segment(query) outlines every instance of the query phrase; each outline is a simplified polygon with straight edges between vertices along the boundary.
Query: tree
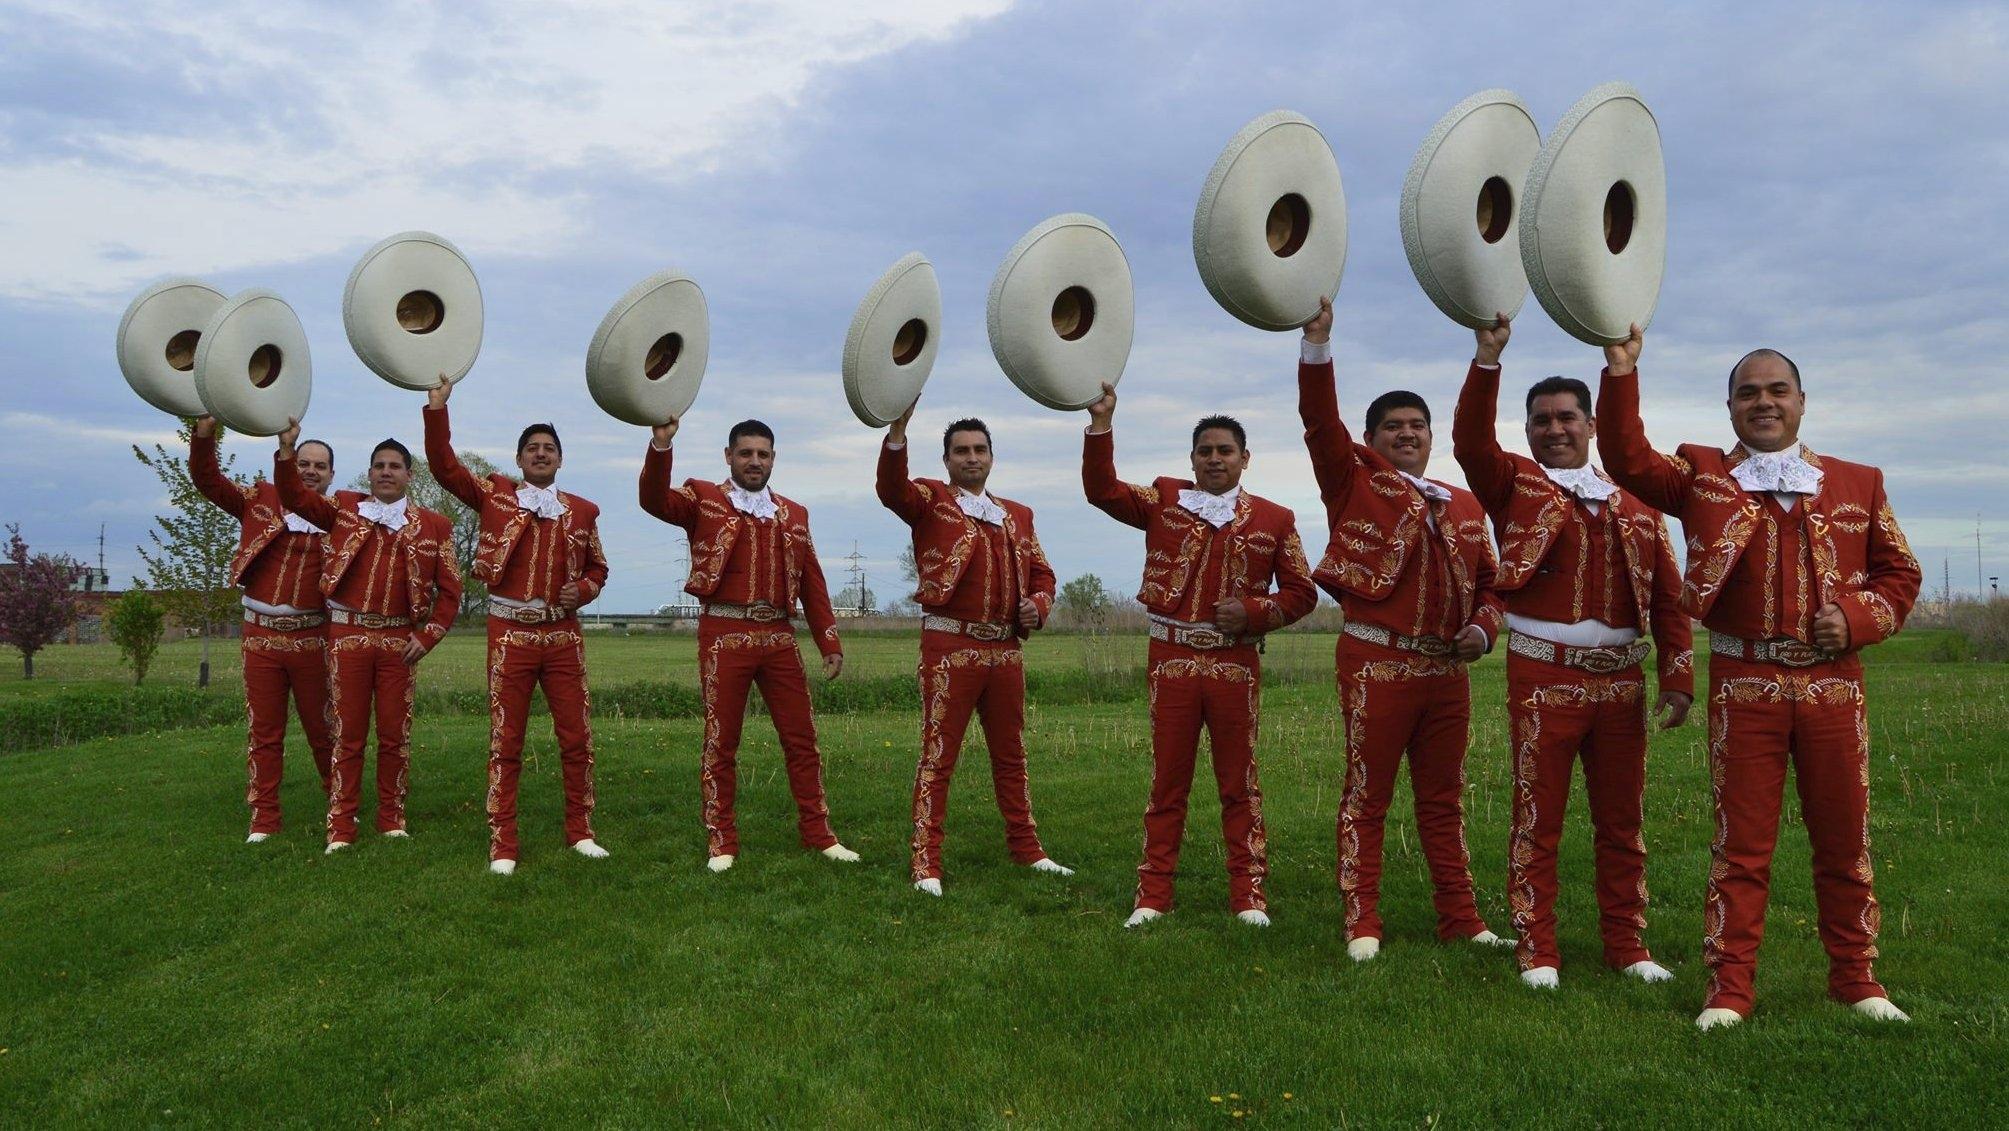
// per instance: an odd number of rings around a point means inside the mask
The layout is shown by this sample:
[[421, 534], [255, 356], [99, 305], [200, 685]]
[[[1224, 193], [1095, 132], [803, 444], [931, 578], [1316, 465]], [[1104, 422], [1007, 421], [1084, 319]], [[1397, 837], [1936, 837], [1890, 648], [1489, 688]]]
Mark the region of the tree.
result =
[[919, 574], [912, 543], [902, 549], [898, 560], [906, 587], [900, 596], [887, 600], [883, 612], [890, 616], [911, 616], [919, 614], [920, 608], [913, 598], [914, 587], [918, 586]]
[[1057, 601], [1075, 627], [1099, 631], [1113, 604], [1113, 599], [1097, 575], [1085, 574], [1064, 583], [1057, 595]]
[[[447, 517], [452, 524], [455, 557], [461, 568], [464, 586], [459, 612], [466, 613], [485, 606], [488, 598], [487, 588], [471, 571], [479, 543], [479, 512], [467, 507], [441, 485], [430, 471], [427, 461], [415, 458], [407, 494], [411, 504], [435, 511]], [[496, 472], [496, 467], [484, 457], [469, 451], [460, 451], [455, 455], [469, 473], [479, 481]], [[371, 490], [368, 475], [365, 471], [350, 482], [349, 489], [368, 494]]]
[[84, 568], [66, 555], [31, 554], [17, 524], [8, 524], [7, 567], [0, 570], [0, 641], [21, 651], [24, 662], [24, 678], [33, 679], [33, 654], [60, 637], [76, 618], [77, 598], [72, 586]]
[[[155, 591], [166, 612], [200, 630], [203, 649], [197, 685], [207, 687], [210, 674], [210, 639], [232, 618], [239, 615], [239, 595], [229, 580], [229, 565], [241, 532], [239, 520], [210, 502], [196, 488], [189, 475], [186, 452], [193, 433], [193, 420], [183, 420], [179, 429], [180, 451], [172, 454], [156, 443], [150, 453], [136, 445], [131, 448], [137, 460], [154, 473], [166, 490], [173, 513], [155, 516], [156, 529], [148, 532], [153, 549], [138, 547], [148, 576], [134, 585]], [[220, 469], [224, 477], [241, 486], [249, 481], [233, 473], [235, 456], [223, 458]], [[222, 441], [224, 429], [218, 428], [218, 443]]]
[[875, 596], [869, 586], [861, 582], [848, 584], [835, 595], [833, 602], [833, 609], [867, 611], [875, 608]]
[[107, 634], [119, 648], [122, 660], [133, 669], [136, 687], [142, 682], [161, 641], [164, 624], [164, 614], [160, 603], [144, 590], [135, 589], [125, 594], [110, 607], [106, 619]]

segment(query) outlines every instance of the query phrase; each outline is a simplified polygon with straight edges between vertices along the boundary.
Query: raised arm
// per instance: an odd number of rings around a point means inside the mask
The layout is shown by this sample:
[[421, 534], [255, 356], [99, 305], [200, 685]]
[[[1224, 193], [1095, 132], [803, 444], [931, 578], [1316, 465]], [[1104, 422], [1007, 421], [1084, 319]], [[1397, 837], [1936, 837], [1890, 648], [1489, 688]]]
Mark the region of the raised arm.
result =
[[1885, 495], [1882, 473], [1877, 471], [1873, 494], [1875, 517], [1869, 528], [1867, 579], [1863, 587], [1845, 595], [1838, 603], [1849, 627], [1849, 647], [1857, 650], [1895, 635], [1910, 612], [1921, 588], [1921, 571]]
[[1119, 521], [1140, 529], [1145, 528], [1158, 501], [1155, 489], [1120, 481], [1115, 468], [1113, 450], [1113, 419], [1117, 398], [1112, 385], [1104, 383], [1102, 397], [1088, 407], [1091, 422], [1084, 438], [1082, 476], [1085, 495], [1092, 504]]
[[478, 513], [484, 505], [486, 494], [481, 485], [459, 460], [452, 447], [447, 403], [452, 385], [442, 377], [440, 385], [428, 393], [428, 406], [423, 410], [424, 430], [424, 448], [429, 467], [434, 477], [450, 494]]
[[1357, 462], [1352, 438], [1339, 416], [1329, 337], [1333, 319], [1330, 299], [1320, 298], [1320, 312], [1305, 326], [1298, 372], [1299, 409], [1308, 451], [1329, 523], [1335, 521], [1351, 490]]
[[1686, 492], [1694, 473], [1685, 460], [1656, 451], [1647, 440], [1640, 415], [1637, 362], [1643, 338], [1636, 324], [1626, 342], [1605, 348], [1607, 364], [1601, 377], [1596, 407], [1598, 451], [1608, 473], [1619, 485], [1653, 508], [1680, 519], [1683, 515]]
[[671, 446], [678, 422], [672, 420], [669, 424], [657, 426], [646, 453], [638, 484], [640, 505], [644, 511], [665, 522], [680, 526], [688, 531], [695, 525], [698, 513], [695, 495], [687, 489], [676, 489], [671, 486], [673, 458]]
[[205, 416], [197, 419], [191, 441], [189, 461], [189, 472], [192, 483], [203, 496], [232, 516], [242, 519], [247, 505], [247, 497], [243, 489], [222, 474], [218, 458], [218, 444], [215, 418]]
[[273, 480], [284, 507], [324, 530], [333, 531], [339, 509], [330, 497], [308, 490], [299, 476], [295, 446], [299, 432], [299, 424], [296, 418], [280, 433], [274, 459]]
[[1499, 360], [1512, 330], [1509, 319], [1500, 314], [1494, 326], [1475, 330], [1477, 346], [1455, 409], [1452, 434], [1454, 456], [1465, 472], [1469, 486], [1489, 514], [1500, 512], [1511, 499], [1516, 466], [1497, 440], [1496, 423], [1499, 387], [1503, 376]]
[[890, 426], [879, 456], [876, 481], [877, 494], [882, 504], [910, 525], [920, 520], [926, 510], [929, 501], [927, 492], [909, 478], [906, 428], [918, 403], [918, 398]]

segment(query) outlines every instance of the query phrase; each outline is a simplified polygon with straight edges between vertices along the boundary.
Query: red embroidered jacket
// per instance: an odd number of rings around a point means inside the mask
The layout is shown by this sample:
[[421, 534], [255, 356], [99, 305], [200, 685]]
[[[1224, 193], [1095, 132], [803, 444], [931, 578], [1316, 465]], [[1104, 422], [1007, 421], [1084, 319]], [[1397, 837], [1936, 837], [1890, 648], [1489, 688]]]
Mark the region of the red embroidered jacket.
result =
[[[1017, 624], [1015, 611], [1000, 600], [997, 572], [982, 551], [989, 545], [980, 522], [964, 513], [956, 501], [958, 489], [946, 481], [908, 478], [907, 447], [896, 449], [882, 445], [877, 472], [877, 493], [883, 504], [911, 527], [918, 578], [915, 600], [928, 612], [982, 623], [1002, 613], [1005, 623]], [[1056, 579], [1035, 532], [1033, 512], [1023, 504], [992, 495], [1006, 513], [1001, 532], [1012, 575], [1005, 579], [1019, 596], [1033, 601], [1043, 625], [1053, 606]], [[1019, 637], [1029, 636], [1029, 629], [1017, 627]]]
[[760, 601], [793, 612], [798, 602], [822, 655], [842, 654], [826, 582], [810, 536], [807, 508], [771, 491], [777, 510], [772, 525], [781, 549], [780, 592], [768, 592], [767, 571], [736, 569], [734, 549], [744, 539], [753, 541], [760, 522], [734, 508], [726, 493], [727, 484], [688, 479], [679, 487], [671, 488], [672, 450], [657, 450], [651, 442], [639, 480], [640, 505], [647, 513], [688, 532], [691, 563], [685, 590], [698, 598], [745, 604]]
[[1155, 614], [1193, 623], [1211, 623], [1215, 603], [1239, 598], [1247, 610], [1250, 637], [1277, 630], [1302, 618], [1316, 605], [1316, 592], [1290, 510], [1243, 489], [1236, 500], [1234, 518], [1220, 529], [1177, 504], [1180, 491], [1194, 487], [1190, 480], [1158, 478], [1148, 487], [1120, 481], [1114, 468], [1113, 431], [1085, 435], [1082, 480], [1087, 499], [1114, 519], [1146, 531], [1146, 557], [1138, 600]]
[[[1602, 377], [1597, 406], [1599, 452], [1617, 483], [1682, 521], [1687, 541], [1687, 567], [1681, 607], [1714, 630], [1748, 639], [1787, 636], [1809, 642], [1811, 617], [1829, 602], [1837, 603], [1848, 621], [1852, 651], [1896, 634], [1916, 600], [1922, 573], [1887, 501], [1880, 470], [1816, 454], [1803, 445], [1799, 454], [1823, 473], [1820, 488], [1786, 512], [1768, 495], [1744, 491], [1730, 471], [1747, 457], [1741, 445], [1728, 450], [1686, 443], [1670, 456], [1649, 445], [1639, 414], [1638, 374]], [[1765, 552], [1745, 552], [1760, 544]]]
[[[402, 555], [407, 591], [405, 596], [415, 627], [414, 637], [430, 651], [450, 629], [457, 614], [463, 586], [453, 550], [451, 523], [442, 514], [408, 503], [406, 523], [392, 537]], [[274, 477], [281, 498], [290, 509], [327, 531], [320, 586], [323, 595], [334, 595], [370, 536], [374, 524], [360, 516], [357, 505], [371, 496], [355, 491], [337, 491], [332, 498], [308, 491], [300, 480], [295, 463], [275, 456]]]
[[323, 596], [319, 587], [324, 541], [322, 534], [289, 531], [285, 524], [285, 510], [275, 483], [264, 479], [242, 487], [222, 475], [217, 456], [218, 445], [215, 438], [194, 437], [191, 446], [189, 469], [192, 483], [210, 501], [240, 520], [240, 538], [229, 565], [229, 582], [242, 587], [245, 596], [265, 604], [312, 610], [323, 608]]

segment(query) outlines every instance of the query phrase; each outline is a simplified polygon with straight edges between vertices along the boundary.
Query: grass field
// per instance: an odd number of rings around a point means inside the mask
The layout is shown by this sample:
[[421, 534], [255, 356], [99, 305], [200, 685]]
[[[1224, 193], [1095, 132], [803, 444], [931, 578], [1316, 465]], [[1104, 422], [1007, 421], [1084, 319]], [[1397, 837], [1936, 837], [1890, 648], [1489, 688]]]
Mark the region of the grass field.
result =
[[[2004, 842], [2009, 842], [2009, 668], [1924, 663], [1922, 642], [1903, 637], [1872, 658], [1874, 845], [1886, 932], [1879, 973], [1914, 1024], [1876, 1027], [1826, 1000], [1804, 840], [1789, 798], [1754, 1017], [1735, 1031], [1698, 1035], [1700, 902], [1710, 825], [1699, 722], [1655, 739], [1647, 805], [1653, 949], [1677, 981], [1645, 987], [1600, 970], [1580, 792], [1564, 843], [1562, 991], [1540, 996], [1518, 985], [1510, 955], [1433, 942], [1426, 880], [1403, 790], [1390, 821], [1384, 955], [1364, 968], [1345, 961], [1331, 874], [1339, 744], [1326, 634], [1273, 641], [1261, 753], [1272, 853], [1272, 929], [1256, 932], [1229, 919], [1212, 797], [1196, 796], [1176, 914], [1146, 930], [1125, 932], [1150, 761], [1142, 701], [1032, 709], [1033, 795], [1047, 850], [1081, 871], [1066, 880], [1009, 865], [976, 740], [950, 802], [946, 898], [934, 901], [906, 887], [907, 798], [918, 722], [909, 711], [858, 711], [821, 720], [836, 831], [866, 859], [846, 868], [799, 850], [773, 733], [755, 721], [742, 754], [742, 864], [723, 877], [705, 873], [696, 784], [697, 721], [603, 721], [599, 726], [599, 835], [615, 856], [592, 863], [561, 849], [554, 743], [534, 729], [523, 789], [525, 863], [514, 878], [488, 877], [480, 800], [486, 721], [467, 715], [422, 716], [416, 725], [410, 842], [366, 838], [347, 855], [322, 857], [315, 790], [303, 756], [289, 767], [286, 832], [265, 846], [243, 846], [242, 731], [216, 726], [0, 756], [0, 1124], [1063, 1125], [1264, 1123], [1311, 1126], [2001, 1123], [2009, 1058]], [[1478, 667], [1467, 818], [1483, 912], [1501, 929], [1507, 798], [1502, 668], [1492, 659]], [[594, 640], [595, 683], [693, 678], [688, 637]], [[1136, 662], [1142, 641], [1040, 641], [1035, 667]], [[911, 672], [913, 638], [858, 639], [851, 648], [857, 673]], [[116, 681], [104, 657], [52, 648], [37, 663], [45, 677]], [[424, 679], [480, 681], [471, 639], [428, 659]], [[185, 678], [189, 652], [175, 645], [158, 678]]]

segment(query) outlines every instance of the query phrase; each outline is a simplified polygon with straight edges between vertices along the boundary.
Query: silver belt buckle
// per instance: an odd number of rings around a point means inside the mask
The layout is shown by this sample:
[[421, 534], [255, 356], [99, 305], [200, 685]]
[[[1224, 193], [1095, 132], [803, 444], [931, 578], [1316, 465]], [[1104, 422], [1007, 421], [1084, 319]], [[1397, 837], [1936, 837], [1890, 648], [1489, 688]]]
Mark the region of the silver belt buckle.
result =
[[1227, 646], [1231, 641], [1227, 635], [1212, 627], [1184, 629], [1186, 641], [1190, 646], [1203, 650], [1217, 649]]
[[1628, 666], [1625, 656], [1613, 650], [1604, 648], [1585, 648], [1578, 651], [1579, 662], [1577, 666], [1590, 673], [1604, 675], [1620, 670]]
[[779, 620], [784, 619], [786, 614], [778, 608], [765, 604], [755, 604], [747, 607], [747, 614], [749, 619], [759, 623], [768, 623]]
[[1828, 657], [1824, 651], [1812, 645], [1796, 640], [1786, 640], [1768, 642], [1767, 648], [1776, 662], [1793, 667], [1808, 667], [1822, 662]]
[[1411, 650], [1424, 656], [1433, 658], [1451, 654], [1454, 650], [1454, 646], [1436, 635], [1411, 638], [1401, 638], [1402, 643], [1411, 644]]

